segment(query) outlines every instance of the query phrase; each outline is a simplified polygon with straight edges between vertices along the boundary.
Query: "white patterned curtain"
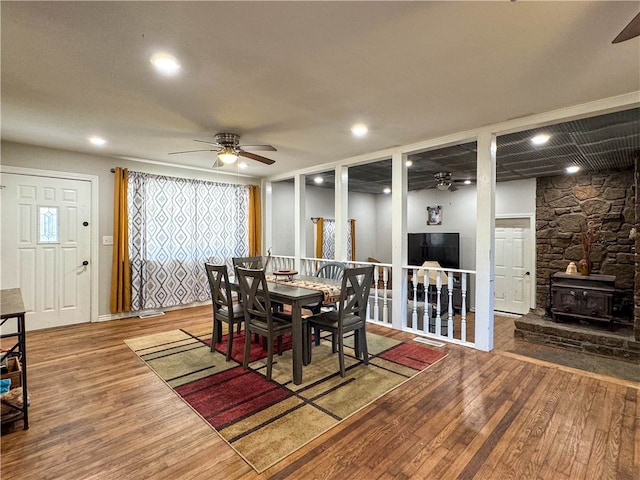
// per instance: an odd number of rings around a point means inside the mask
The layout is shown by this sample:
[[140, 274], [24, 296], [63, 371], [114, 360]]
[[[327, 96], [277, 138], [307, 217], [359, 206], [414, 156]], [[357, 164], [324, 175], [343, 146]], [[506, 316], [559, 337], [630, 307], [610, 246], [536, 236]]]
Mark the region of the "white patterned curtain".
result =
[[[322, 259], [335, 259], [335, 220], [324, 218], [323, 221], [322, 248]], [[351, 225], [354, 220], [349, 220], [349, 227], [347, 231], [347, 260], [353, 260], [352, 256], [353, 248], [352, 249], [353, 242]]]
[[210, 294], [204, 268], [204, 262], [221, 263], [229, 262], [230, 257], [248, 255], [248, 221], [249, 195], [247, 186], [209, 182], [198, 180], [161, 176], [137, 172], [129, 172], [129, 244], [132, 294], [131, 307], [133, 311], [179, 305], [209, 300]]
[[325, 217], [323, 224], [322, 249], [322, 258], [327, 259], [335, 259], [335, 219], [326, 219]]

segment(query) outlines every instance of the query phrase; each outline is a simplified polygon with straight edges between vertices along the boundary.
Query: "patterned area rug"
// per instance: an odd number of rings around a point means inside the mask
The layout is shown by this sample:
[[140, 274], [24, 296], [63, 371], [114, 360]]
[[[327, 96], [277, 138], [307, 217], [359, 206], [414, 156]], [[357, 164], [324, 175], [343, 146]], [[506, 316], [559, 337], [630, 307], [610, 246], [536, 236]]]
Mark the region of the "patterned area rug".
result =
[[244, 335], [235, 335], [232, 361], [225, 362], [226, 335], [216, 347], [217, 352], [210, 352], [211, 324], [126, 340], [126, 344], [188, 404], [206, 421], [259, 473], [271, 466], [345, 419], [443, 358], [446, 354], [417, 343], [404, 343], [371, 333], [367, 334], [370, 362], [367, 367], [353, 356], [352, 338], [345, 339], [348, 346], [345, 350], [346, 378], [340, 377], [337, 353], [333, 355], [328, 337], [312, 349], [312, 363], [303, 369], [303, 385], [293, 385], [290, 343], [285, 338], [283, 355], [274, 357], [273, 381], [266, 380], [266, 353], [259, 342], [252, 344], [250, 369], [244, 370], [242, 366]]

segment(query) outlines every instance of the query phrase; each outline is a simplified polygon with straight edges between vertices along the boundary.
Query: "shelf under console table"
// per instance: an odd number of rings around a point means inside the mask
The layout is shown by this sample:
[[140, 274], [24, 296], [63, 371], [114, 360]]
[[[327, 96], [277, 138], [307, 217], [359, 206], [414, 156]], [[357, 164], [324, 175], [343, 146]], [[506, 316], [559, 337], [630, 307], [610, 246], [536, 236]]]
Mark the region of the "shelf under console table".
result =
[[[21, 384], [21, 402], [17, 406], [15, 403], [2, 400], [3, 407], [2, 424], [22, 420], [24, 430], [29, 429], [28, 416], [27, 369], [26, 346], [25, 310], [22, 295], [19, 288], [5, 289], [0, 290], [0, 326], [4, 327], [6, 322], [10, 319], [16, 318], [16, 329], [8, 333], [1, 333], [0, 338], [15, 338], [15, 343], [1, 355], [1, 359], [12, 358], [17, 358], [20, 366], [20, 372], [19, 377]], [[7, 413], [3, 412], [6, 408]]]
[[600, 275], [596, 274], [583, 276], [584, 275], [568, 274], [559, 272], [553, 275], [551, 289], [552, 306], [551, 311], [553, 320], [558, 321], [557, 316], [565, 316], [580, 319], [612, 322], [613, 318], [613, 301], [616, 277], [611, 275]]

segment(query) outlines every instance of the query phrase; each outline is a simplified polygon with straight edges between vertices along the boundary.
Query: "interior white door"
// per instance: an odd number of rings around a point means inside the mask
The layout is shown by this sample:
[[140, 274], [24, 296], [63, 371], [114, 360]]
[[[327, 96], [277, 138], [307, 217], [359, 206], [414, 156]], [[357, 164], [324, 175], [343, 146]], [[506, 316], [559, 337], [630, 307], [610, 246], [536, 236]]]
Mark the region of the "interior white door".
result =
[[500, 311], [519, 314], [527, 314], [531, 306], [531, 255], [529, 219], [496, 219], [495, 240], [495, 280], [494, 309]]
[[90, 252], [91, 230], [89, 226], [91, 211], [91, 182], [87, 181], [8, 173], [3, 173], [2, 178], [1, 239], [2, 272], [0, 277], [2, 288], [21, 288], [26, 310], [26, 328], [30, 330], [87, 322], [91, 320], [91, 263]]

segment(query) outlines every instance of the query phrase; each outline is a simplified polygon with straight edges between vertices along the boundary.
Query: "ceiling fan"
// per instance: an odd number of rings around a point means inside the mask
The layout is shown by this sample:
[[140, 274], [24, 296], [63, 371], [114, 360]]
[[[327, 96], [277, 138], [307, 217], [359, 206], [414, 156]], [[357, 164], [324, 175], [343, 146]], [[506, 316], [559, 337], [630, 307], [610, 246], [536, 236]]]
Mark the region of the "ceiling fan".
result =
[[618, 43], [640, 36], [640, 13], [638, 13], [631, 21], [616, 37], [611, 43]]
[[452, 179], [452, 172], [438, 172], [433, 175], [436, 181], [436, 188], [443, 191], [450, 190], [448, 191], [453, 191], [457, 190], [456, 184], [468, 185], [472, 183], [471, 179], [460, 180], [456, 180]]
[[189, 153], [206, 151], [217, 152], [217, 159], [224, 164], [231, 164], [237, 161], [239, 155], [269, 165], [275, 163], [274, 160], [246, 151], [245, 149], [268, 151], [277, 151], [276, 148], [270, 145], [239, 145], [240, 136], [233, 133], [219, 133], [215, 135], [215, 142], [200, 140], [193, 140], [195, 141], [212, 145], [213, 148], [174, 152], [170, 152], [168, 155]]

